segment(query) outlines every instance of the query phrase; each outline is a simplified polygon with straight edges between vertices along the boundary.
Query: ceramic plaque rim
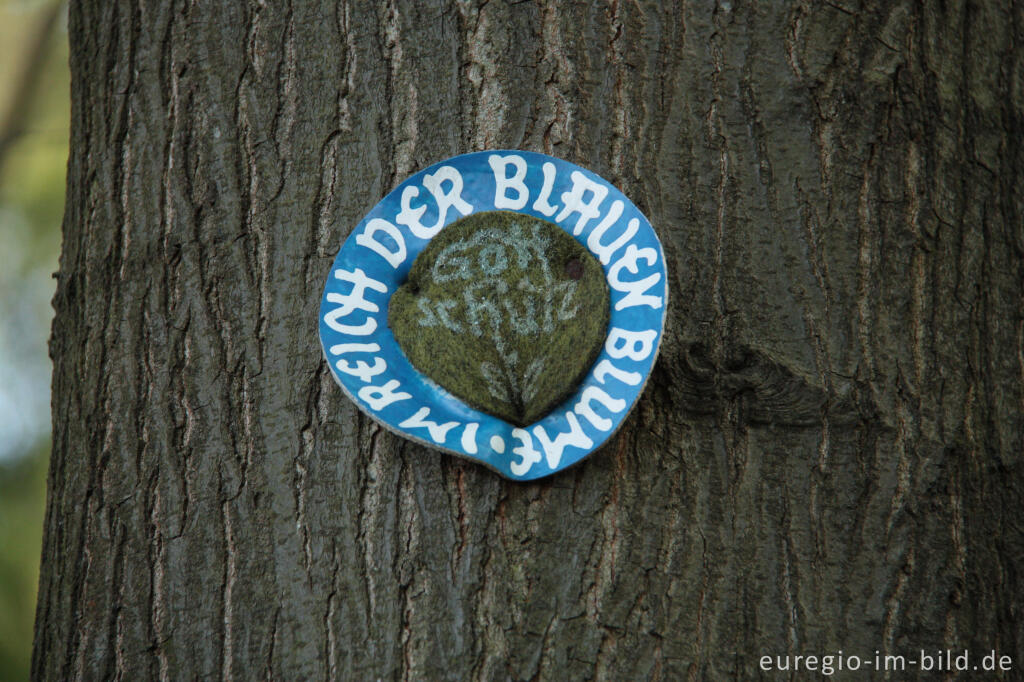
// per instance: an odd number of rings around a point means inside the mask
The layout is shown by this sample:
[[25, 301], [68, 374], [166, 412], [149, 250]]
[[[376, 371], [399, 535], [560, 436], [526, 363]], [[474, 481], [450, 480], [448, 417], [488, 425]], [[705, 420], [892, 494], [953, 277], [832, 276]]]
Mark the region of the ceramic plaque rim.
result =
[[[662, 246], [647, 218], [619, 189], [588, 169], [542, 153], [515, 150], [488, 150], [450, 157], [413, 174], [381, 199], [346, 237], [328, 273], [319, 308], [319, 338], [333, 378], [359, 409], [381, 426], [405, 438], [482, 464], [510, 479], [524, 481], [545, 477], [574, 465], [607, 442], [621, 426], [643, 392], [660, 350], [668, 301], [667, 274]], [[537, 422], [519, 428], [466, 404], [410, 365], [387, 324], [390, 297], [406, 280], [413, 261], [439, 230], [468, 214], [497, 210], [517, 212], [550, 222], [574, 237], [600, 262], [609, 288], [609, 322], [602, 350], [574, 392]], [[437, 198], [446, 206], [441, 218]]]

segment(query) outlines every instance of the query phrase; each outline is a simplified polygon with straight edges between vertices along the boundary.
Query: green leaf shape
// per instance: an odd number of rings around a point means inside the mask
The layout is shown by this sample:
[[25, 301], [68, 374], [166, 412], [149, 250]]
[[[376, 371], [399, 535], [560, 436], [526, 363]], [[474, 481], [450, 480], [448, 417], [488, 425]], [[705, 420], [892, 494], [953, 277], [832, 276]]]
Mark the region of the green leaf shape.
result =
[[505, 211], [475, 213], [444, 227], [415, 259], [407, 281], [390, 297], [388, 323], [399, 345], [415, 368], [472, 407], [519, 426], [531, 425], [572, 394], [598, 356], [606, 336], [609, 317], [609, 293], [601, 265], [582, 245], [554, 224], [527, 215]]

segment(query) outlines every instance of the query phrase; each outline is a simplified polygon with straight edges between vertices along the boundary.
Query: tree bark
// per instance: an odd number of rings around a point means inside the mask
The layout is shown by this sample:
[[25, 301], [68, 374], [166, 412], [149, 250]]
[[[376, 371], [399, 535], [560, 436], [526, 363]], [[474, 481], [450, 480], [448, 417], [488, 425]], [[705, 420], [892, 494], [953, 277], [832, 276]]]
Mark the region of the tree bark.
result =
[[[806, 677], [760, 669], [763, 654], [898, 654], [946, 648], [1014, 656], [1013, 680], [1024, 664], [1024, 478], [1024, 49], [1024, 5], [996, 1], [695, 2], [286, 2], [83, 2], [71, 6], [73, 116], [67, 210], [52, 337], [54, 434], [33, 666], [36, 679], [732, 679]], [[531, 148], [587, 166], [619, 186], [648, 215], [665, 248], [671, 291], [666, 337], [648, 388], [620, 433], [581, 466], [525, 486], [394, 436], [361, 415], [334, 384], [316, 338], [319, 299], [334, 253], [365, 212], [408, 174], [450, 155], [485, 148]], [[901, 679], [930, 675], [908, 667]]]

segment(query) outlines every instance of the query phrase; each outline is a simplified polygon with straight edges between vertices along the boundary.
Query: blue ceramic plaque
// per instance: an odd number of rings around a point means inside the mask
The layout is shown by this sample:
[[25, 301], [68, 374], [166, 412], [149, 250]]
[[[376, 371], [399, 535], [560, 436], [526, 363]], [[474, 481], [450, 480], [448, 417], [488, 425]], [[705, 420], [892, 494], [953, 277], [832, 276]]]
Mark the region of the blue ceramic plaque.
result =
[[[667, 278], [662, 247], [648, 220], [624, 194], [596, 174], [565, 161], [534, 152], [501, 150], [471, 153], [447, 159], [413, 175], [384, 197], [352, 231], [333, 262], [321, 301], [319, 327], [321, 343], [332, 373], [345, 393], [365, 413], [391, 431], [417, 442], [482, 463], [512, 480], [534, 480], [569, 467], [599, 448], [619, 428], [641, 393], [654, 364], [662, 338], [667, 301]], [[412, 366], [388, 326], [389, 297], [406, 281], [415, 258], [445, 226], [466, 216], [483, 211], [512, 211], [553, 223], [580, 242], [601, 263], [609, 291], [609, 322], [603, 349], [573, 394], [533, 424], [518, 427], [467, 405]]]

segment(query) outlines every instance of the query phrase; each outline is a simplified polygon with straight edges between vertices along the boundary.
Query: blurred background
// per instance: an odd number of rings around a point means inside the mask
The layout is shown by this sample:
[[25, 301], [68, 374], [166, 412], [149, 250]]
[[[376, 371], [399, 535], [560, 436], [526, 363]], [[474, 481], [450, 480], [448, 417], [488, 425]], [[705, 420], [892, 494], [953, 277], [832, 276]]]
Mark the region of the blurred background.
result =
[[0, 0], [0, 680], [28, 679], [45, 503], [45, 483], [50, 447], [50, 363], [46, 347], [53, 312], [50, 303], [54, 291], [64, 202], [69, 120], [69, 74], [65, 3], [48, 0]]

